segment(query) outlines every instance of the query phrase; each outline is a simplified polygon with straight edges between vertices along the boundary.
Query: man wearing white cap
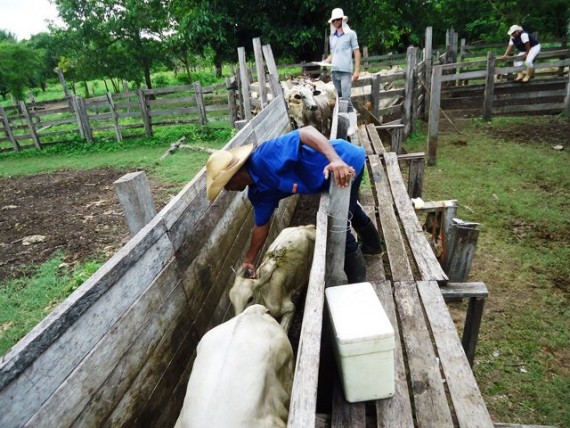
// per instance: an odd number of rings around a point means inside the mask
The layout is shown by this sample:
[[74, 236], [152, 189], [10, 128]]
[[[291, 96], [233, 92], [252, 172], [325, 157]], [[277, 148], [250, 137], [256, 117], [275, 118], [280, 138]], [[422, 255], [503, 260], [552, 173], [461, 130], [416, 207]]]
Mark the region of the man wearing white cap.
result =
[[534, 70], [533, 61], [540, 51], [541, 46], [538, 41], [533, 35], [528, 33], [519, 25], [512, 25], [508, 31], [510, 38], [505, 54], [500, 58], [505, 60], [515, 46], [520, 51], [519, 56], [525, 61], [514, 61], [514, 66], [522, 66], [523, 64], [527, 67], [523, 72], [519, 72], [514, 80], [516, 81], [527, 82], [534, 77]]
[[[323, 61], [332, 64], [332, 80], [336, 90], [342, 100], [348, 101], [348, 113], [355, 111], [351, 102], [351, 94], [352, 82], [358, 80], [359, 76], [361, 54], [360, 53], [356, 32], [350, 29], [347, 23], [348, 19], [341, 8], [334, 8], [328, 21], [331, 27], [329, 43], [331, 52], [328, 58]], [[356, 123], [351, 123], [348, 134], [349, 136], [356, 131]], [[348, 116], [355, 119], [354, 113]]]
[[332, 176], [339, 187], [351, 186], [349, 206], [349, 215], [350, 223], [357, 233], [361, 247], [347, 227], [344, 270], [350, 283], [362, 282], [366, 280], [366, 265], [363, 254], [379, 254], [383, 249], [377, 229], [357, 201], [365, 165], [365, 150], [342, 139], [329, 140], [312, 126], [306, 126], [262, 143], [255, 150], [251, 144], [227, 151], [220, 150], [213, 153], [207, 163], [207, 194], [210, 201], [214, 200], [223, 189], [230, 191], [242, 191], [248, 188], [248, 198], [253, 206], [254, 224], [249, 248], [244, 258], [242, 266], [251, 272], [255, 272], [255, 261], [268, 235], [272, 216], [280, 200], [295, 194], [314, 194], [328, 191], [328, 178]]

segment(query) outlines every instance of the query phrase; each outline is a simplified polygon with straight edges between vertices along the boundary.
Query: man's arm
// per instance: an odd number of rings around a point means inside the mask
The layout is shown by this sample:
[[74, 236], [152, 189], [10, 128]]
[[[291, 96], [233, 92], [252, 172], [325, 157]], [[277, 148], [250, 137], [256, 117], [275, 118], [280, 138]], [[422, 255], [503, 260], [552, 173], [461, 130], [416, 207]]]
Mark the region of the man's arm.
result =
[[336, 152], [325, 136], [312, 126], [307, 126], [299, 129], [299, 132], [301, 143], [305, 144], [325, 156], [329, 162], [323, 171], [325, 178], [329, 178], [329, 173], [332, 173], [336, 183], [340, 187], [345, 187], [349, 185], [355, 173], [355, 169], [345, 163]]
[[509, 44], [507, 47], [505, 54], [501, 57], [502, 60], [506, 59], [508, 55], [509, 55], [512, 50], [514, 46], [515, 45]]
[[243, 261], [242, 266], [247, 269], [251, 269], [253, 273], [253, 278], [255, 278], [255, 265], [254, 263], [260, 251], [266, 240], [269, 233], [270, 223], [268, 221], [265, 225], [259, 226], [255, 225], [252, 229], [251, 239], [250, 246]]
[[355, 64], [354, 68], [354, 72], [352, 77], [352, 81], [357, 81], [359, 77], [360, 64], [361, 56], [360, 50], [358, 48], [353, 51], [354, 53], [354, 64]]

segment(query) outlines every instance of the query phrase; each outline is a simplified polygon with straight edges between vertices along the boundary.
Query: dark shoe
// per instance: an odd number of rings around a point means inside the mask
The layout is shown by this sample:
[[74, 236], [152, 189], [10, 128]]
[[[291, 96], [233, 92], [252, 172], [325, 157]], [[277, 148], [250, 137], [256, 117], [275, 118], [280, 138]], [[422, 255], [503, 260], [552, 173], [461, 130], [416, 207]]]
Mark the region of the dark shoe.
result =
[[359, 228], [354, 227], [358, 235], [358, 239], [363, 254], [372, 255], [378, 254], [382, 253], [383, 249], [382, 241], [379, 234], [377, 229], [371, 220], [367, 226]]
[[363, 255], [360, 248], [355, 251], [349, 254], [345, 254], [344, 270], [347, 276], [348, 283], [350, 284], [364, 282], [366, 281], [366, 263]]

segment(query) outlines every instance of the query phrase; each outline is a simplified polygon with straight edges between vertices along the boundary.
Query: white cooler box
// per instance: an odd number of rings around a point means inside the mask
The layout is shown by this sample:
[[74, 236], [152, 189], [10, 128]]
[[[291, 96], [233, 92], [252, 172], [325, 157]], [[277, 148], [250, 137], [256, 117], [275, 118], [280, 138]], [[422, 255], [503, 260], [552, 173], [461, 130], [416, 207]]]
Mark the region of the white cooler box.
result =
[[394, 330], [371, 284], [367, 282], [331, 287], [325, 289], [328, 311], [332, 325], [331, 329], [335, 346], [335, 355], [341, 376], [345, 398], [349, 402], [356, 402], [381, 399], [393, 396], [395, 387], [394, 372]]

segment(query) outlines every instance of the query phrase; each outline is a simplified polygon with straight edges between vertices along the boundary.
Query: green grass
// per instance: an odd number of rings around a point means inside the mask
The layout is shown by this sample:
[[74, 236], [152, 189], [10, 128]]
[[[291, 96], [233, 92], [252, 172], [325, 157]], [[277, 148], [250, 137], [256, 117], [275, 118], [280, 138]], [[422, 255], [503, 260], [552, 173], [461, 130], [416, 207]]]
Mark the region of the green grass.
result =
[[48, 314], [59, 303], [94, 273], [100, 267], [101, 263], [88, 261], [73, 269], [63, 263], [64, 254], [60, 251], [51, 259], [36, 269], [30, 269], [23, 277], [0, 284], [0, 355], [4, 354]]
[[[502, 422], [570, 426], [570, 371], [569, 367], [570, 357], [570, 239], [569, 226], [570, 176], [568, 172], [570, 157], [568, 151], [555, 151], [548, 145], [517, 144], [507, 139], [493, 138], [493, 131], [534, 121], [540, 124], [538, 118], [496, 118], [491, 125], [475, 120], [461, 126], [462, 133], [446, 132], [440, 134], [436, 166], [426, 168], [423, 200], [457, 199], [460, 204], [458, 217], [481, 223], [481, 231], [470, 279], [487, 283], [489, 294], [479, 340], [474, 371], [494, 420]], [[424, 133], [419, 133], [406, 143], [407, 151], [426, 151], [426, 138]], [[556, 127], [560, 119], [552, 117], [550, 126]]]

